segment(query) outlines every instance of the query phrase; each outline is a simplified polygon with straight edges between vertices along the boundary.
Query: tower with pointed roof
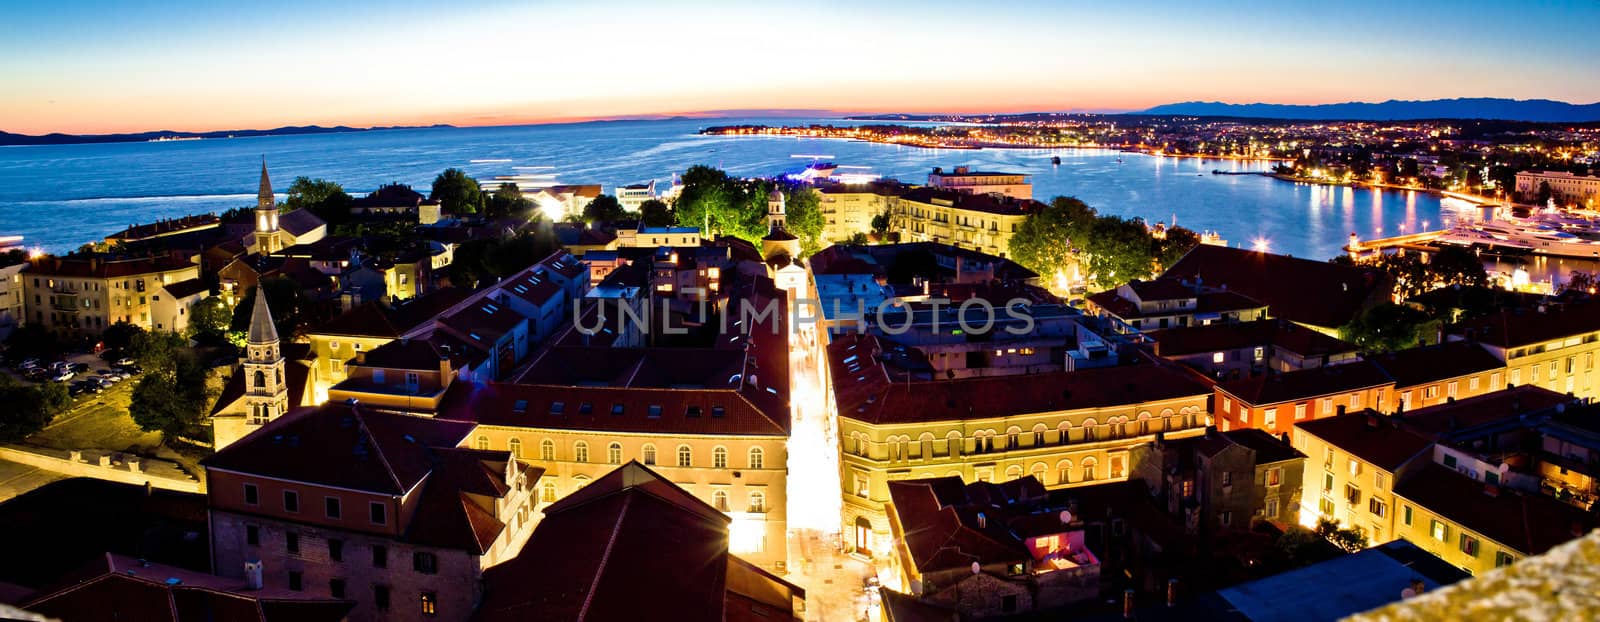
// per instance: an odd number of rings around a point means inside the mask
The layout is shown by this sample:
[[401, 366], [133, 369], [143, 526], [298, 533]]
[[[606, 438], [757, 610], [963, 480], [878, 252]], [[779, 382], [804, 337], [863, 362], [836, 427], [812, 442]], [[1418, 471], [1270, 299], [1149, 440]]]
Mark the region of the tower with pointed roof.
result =
[[780, 257], [787, 257], [787, 261], [791, 261], [799, 256], [801, 248], [799, 239], [785, 229], [786, 215], [785, 199], [781, 190], [775, 188], [768, 194], [768, 209], [767, 218], [769, 225], [769, 233], [762, 238], [761, 244], [764, 257], [770, 262]]
[[279, 231], [279, 215], [265, 160], [263, 156], [258, 192], [258, 202], [254, 211], [255, 219], [255, 229], [256, 253], [265, 255], [281, 250]]
[[284, 414], [288, 409], [287, 384], [284, 379], [285, 361], [280, 348], [280, 340], [263, 290], [258, 288], [248, 331], [245, 360], [242, 365], [244, 374], [245, 388], [244, 400], [247, 411], [247, 425], [258, 427]]

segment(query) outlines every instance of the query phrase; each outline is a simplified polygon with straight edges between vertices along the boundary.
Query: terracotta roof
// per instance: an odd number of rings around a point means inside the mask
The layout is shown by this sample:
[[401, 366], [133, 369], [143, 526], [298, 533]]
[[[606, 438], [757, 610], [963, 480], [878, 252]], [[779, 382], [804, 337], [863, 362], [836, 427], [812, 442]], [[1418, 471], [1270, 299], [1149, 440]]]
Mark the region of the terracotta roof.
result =
[[449, 355], [440, 350], [435, 344], [423, 339], [406, 339], [402, 338], [386, 343], [363, 354], [360, 359], [359, 365], [370, 367], [378, 367], [396, 369], [437, 370], [441, 360], [448, 359]]
[[1523, 415], [1554, 408], [1562, 404], [1575, 405], [1578, 399], [1532, 385], [1522, 385], [1466, 399], [1439, 404], [1404, 413], [1401, 418], [1406, 429], [1431, 438], [1444, 438], [1453, 432], [1469, 430], [1480, 426], [1518, 419]]
[[64, 256], [46, 256], [33, 260], [27, 271], [35, 275], [86, 278], [108, 278], [127, 277], [178, 270], [197, 266], [187, 258], [176, 256], [127, 257], [98, 253]]
[[1178, 300], [1196, 298], [1200, 292], [1193, 286], [1184, 284], [1177, 279], [1159, 279], [1145, 280], [1134, 279], [1125, 284], [1142, 301]]
[[[985, 482], [963, 486], [959, 477], [951, 477], [889, 482], [889, 492], [903, 532], [903, 541], [917, 569], [924, 573], [967, 567], [976, 561], [982, 565], [1001, 564], [1030, 559], [1030, 553], [1021, 540], [1006, 524], [1013, 517], [1016, 498], [985, 499], [980, 503], [968, 497], [967, 489]], [[1030, 475], [1016, 482], [1032, 483], [1038, 496], [1043, 496], [1043, 487]], [[1068, 529], [1057, 520], [1056, 525], [1062, 532]], [[980, 527], [978, 516], [981, 512], [985, 518]]]
[[205, 467], [388, 495], [404, 494], [429, 474], [437, 448], [453, 448], [472, 430], [472, 424], [371, 411], [343, 403], [329, 404], [284, 415], [202, 461]]
[[209, 287], [203, 279], [195, 278], [168, 284], [164, 286], [170, 296], [178, 298], [183, 298], [208, 291]]
[[1487, 316], [1466, 321], [1451, 327], [1449, 332], [1466, 336], [1470, 340], [1507, 348], [1532, 345], [1600, 331], [1600, 301], [1545, 305], [1543, 313], [1536, 309], [1503, 310]]
[[1352, 362], [1287, 372], [1268, 374], [1221, 383], [1217, 387], [1245, 403], [1254, 406], [1273, 404], [1394, 384], [1393, 380], [1379, 367], [1370, 361], [1363, 360]]
[[876, 337], [849, 334], [836, 340], [828, 347], [839, 415], [875, 424], [986, 418], [1123, 405], [1205, 395], [1211, 391], [1191, 374], [1168, 364], [1144, 363], [1074, 371], [930, 381], [891, 382], [878, 357], [882, 350]]
[[643, 466], [631, 461], [545, 509], [545, 517], [517, 557], [484, 572], [484, 598], [474, 618], [481, 621], [528, 620], [603, 622], [637, 620], [644, 603], [651, 611], [668, 612], [674, 620], [723, 622], [728, 567], [727, 536], [728, 518]]
[[106, 237], [110, 240], [139, 240], [156, 236], [189, 229], [217, 226], [222, 221], [214, 214], [199, 214], [170, 219], [159, 220], [153, 223], [132, 226]]
[[403, 333], [390, 322], [388, 313], [379, 301], [369, 300], [358, 305], [309, 331], [310, 334], [386, 338], [397, 338]]
[[1379, 468], [1392, 473], [1430, 448], [1433, 444], [1429, 439], [1399, 426], [1392, 419], [1371, 411], [1365, 411], [1295, 423], [1296, 427], [1318, 438]]
[[1491, 489], [1482, 483], [1446, 467], [1431, 462], [1397, 484], [1395, 494], [1411, 501], [1431, 512], [1526, 555], [1537, 555], [1587, 532], [1600, 523], [1595, 516], [1576, 507], [1539, 494], [1530, 494], [1506, 488]]
[[1202, 244], [1194, 247], [1162, 275], [1192, 280], [1199, 279], [1205, 286], [1221, 287], [1268, 303], [1272, 316], [1315, 326], [1332, 328], [1347, 324], [1370, 305], [1387, 300], [1392, 290], [1392, 278], [1377, 269], [1343, 266], [1330, 263], [1255, 251]]
[[[488, 551], [505, 527], [493, 512], [497, 500], [504, 497], [510, 489], [505, 479], [508, 452], [436, 447], [431, 453], [432, 465], [418, 497], [417, 506], [405, 528], [404, 537], [406, 541], [426, 545], [458, 549], [480, 554]], [[528, 478], [530, 486], [535, 486], [545, 470], [535, 467], [524, 467], [529, 469]]]
[[687, 389], [595, 387], [490, 383], [473, 391], [443, 409], [439, 416], [490, 425], [644, 433], [787, 436], [789, 423], [787, 412], [770, 414], [743, 393], [730, 389]]
[[67, 585], [35, 595], [22, 604], [28, 610], [62, 620], [105, 621], [125, 620], [185, 622], [234, 621], [342, 621], [355, 605], [354, 601], [319, 598], [286, 590], [249, 590], [243, 579], [232, 579], [159, 564], [151, 564], [118, 555], [107, 554], [80, 571], [79, 578]]
[[989, 194], [976, 194], [931, 187], [921, 187], [906, 192], [901, 196], [902, 200], [925, 204], [946, 206], [956, 209], [989, 213], [999, 215], [1025, 215], [1042, 209], [1044, 205], [1036, 201]]
[[1439, 344], [1396, 351], [1369, 357], [1371, 361], [1377, 365], [1395, 381], [1397, 388], [1411, 387], [1427, 383], [1505, 368], [1505, 363], [1474, 342], [1452, 341]]
[[1283, 439], [1262, 430], [1253, 428], [1243, 428], [1221, 433], [1230, 440], [1255, 451], [1257, 464], [1266, 464], [1307, 457]]
[[1246, 322], [1224, 323], [1174, 328], [1155, 332], [1150, 335], [1155, 341], [1157, 355], [1166, 357], [1215, 352], [1249, 347], [1270, 345], [1308, 358], [1336, 354], [1352, 353], [1358, 351], [1354, 345], [1284, 320], [1267, 319]]
[[1192, 309], [1174, 309], [1144, 313], [1135, 302], [1121, 297], [1116, 290], [1109, 290], [1090, 295], [1087, 299], [1097, 306], [1120, 318], [1127, 319], [1149, 316], [1166, 316], [1217, 313], [1255, 309], [1268, 306], [1263, 302], [1236, 292], [1218, 290], [1209, 288], [1194, 296], [1197, 305]]

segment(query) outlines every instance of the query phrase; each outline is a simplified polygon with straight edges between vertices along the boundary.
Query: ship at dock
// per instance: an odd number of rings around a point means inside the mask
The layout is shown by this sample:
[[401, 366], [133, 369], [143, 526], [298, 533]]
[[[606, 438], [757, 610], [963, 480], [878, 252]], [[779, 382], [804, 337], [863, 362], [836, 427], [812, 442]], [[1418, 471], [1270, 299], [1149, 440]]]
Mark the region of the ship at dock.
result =
[[1600, 219], [1591, 214], [1550, 208], [1529, 210], [1522, 213], [1510, 206], [1475, 203], [1452, 197], [1445, 200], [1459, 202], [1456, 206], [1465, 208], [1469, 217], [1459, 221], [1436, 239], [1440, 243], [1477, 247], [1508, 254], [1528, 254], [1600, 260]]

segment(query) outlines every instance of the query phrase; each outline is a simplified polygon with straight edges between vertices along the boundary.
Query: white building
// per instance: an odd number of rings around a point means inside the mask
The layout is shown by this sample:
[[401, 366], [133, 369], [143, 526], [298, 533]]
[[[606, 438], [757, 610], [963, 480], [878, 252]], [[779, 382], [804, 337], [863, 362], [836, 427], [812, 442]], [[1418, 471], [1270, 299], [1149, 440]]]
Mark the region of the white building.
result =
[[1515, 175], [1515, 187], [1517, 194], [1525, 200], [1534, 200], [1542, 184], [1548, 184], [1552, 198], [1561, 204], [1579, 204], [1592, 209], [1600, 198], [1600, 177], [1575, 175], [1569, 172], [1537, 171], [1522, 171]]
[[638, 212], [644, 202], [658, 198], [656, 194], [656, 183], [654, 179], [646, 183], [615, 187], [615, 196], [621, 206], [626, 210], [632, 212]]

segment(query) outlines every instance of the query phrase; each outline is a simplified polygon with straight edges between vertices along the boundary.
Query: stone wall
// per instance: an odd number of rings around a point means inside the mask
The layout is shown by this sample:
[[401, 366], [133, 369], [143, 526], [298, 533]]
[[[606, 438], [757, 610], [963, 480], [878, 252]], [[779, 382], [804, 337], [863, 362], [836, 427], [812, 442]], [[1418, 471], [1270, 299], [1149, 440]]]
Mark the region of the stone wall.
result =
[[116, 452], [94, 451], [67, 451], [11, 446], [0, 446], [0, 459], [27, 465], [73, 477], [86, 477], [142, 486], [148, 484], [156, 488], [194, 493], [203, 492], [203, 485], [172, 462]]

